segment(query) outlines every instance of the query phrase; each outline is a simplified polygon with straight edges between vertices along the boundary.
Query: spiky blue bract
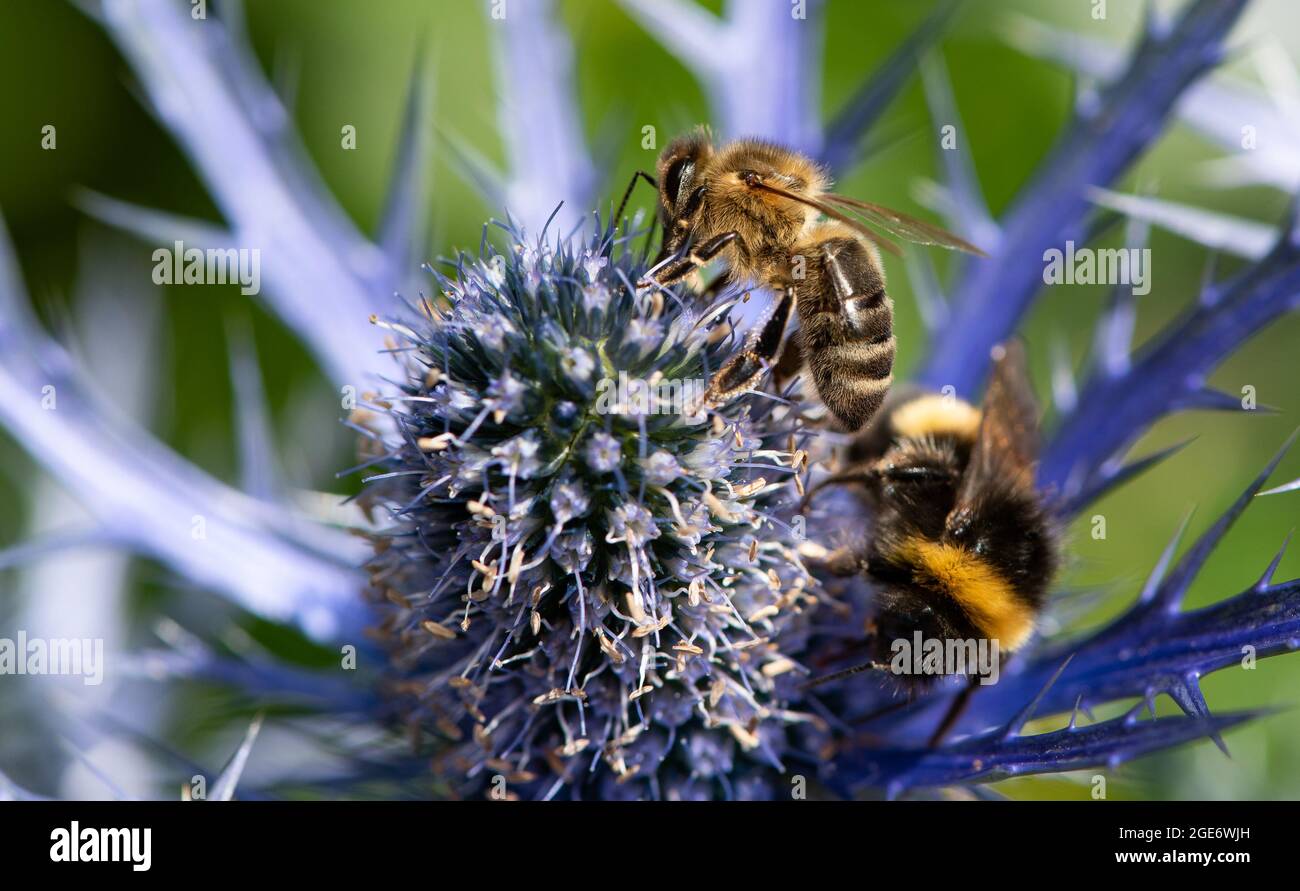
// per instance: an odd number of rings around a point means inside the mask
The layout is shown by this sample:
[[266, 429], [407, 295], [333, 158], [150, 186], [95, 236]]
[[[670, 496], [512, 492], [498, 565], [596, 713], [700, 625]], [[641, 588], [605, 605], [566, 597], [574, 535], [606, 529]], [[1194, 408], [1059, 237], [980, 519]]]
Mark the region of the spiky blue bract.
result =
[[1038, 773], [1051, 773], [1102, 766], [1113, 768], [1126, 761], [1233, 727], [1257, 715], [1248, 711], [1200, 719], [1175, 717], [1141, 720], [1135, 710], [1122, 717], [1081, 727], [1074, 723], [1060, 730], [1031, 734], [993, 732], [971, 737], [940, 749], [856, 749], [838, 760], [826, 783], [842, 795], [852, 795], [865, 786], [880, 787], [892, 797], [913, 788], [982, 783]]
[[810, 719], [785, 707], [792, 664], [783, 651], [813, 600], [811, 584], [776, 513], [791, 496], [792, 452], [803, 434], [781, 401], [753, 393], [706, 415], [693, 416], [691, 399], [736, 346], [715, 313], [701, 313], [665, 291], [636, 294], [630, 284], [643, 271], [607, 231], [585, 243], [531, 241], [511, 229], [508, 250], [460, 258], [420, 317], [393, 326], [406, 337], [411, 376], [390, 404], [398, 436], [370, 489], [390, 509], [393, 526], [380, 538], [371, 570], [383, 618], [380, 634], [393, 653], [391, 688], [406, 719], [453, 741], [436, 759], [445, 778], [461, 794], [479, 794], [496, 774], [520, 797], [714, 797], [761, 795], [780, 765], [789, 724]]
[[986, 373], [988, 350], [1012, 334], [1042, 288], [1043, 251], [1063, 245], [1067, 240], [1085, 241], [1090, 210], [1089, 188], [1110, 184], [1162, 131], [1162, 124], [1188, 86], [1218, 62], [1225, 39], [1248, 0], [1194, 0], [1169, 30], [1151, 28], [1132, 56], [1125, 74], [1107, 89], [1098, 106], [1081, 109], [1059, 137], [1055, 147], [1000, 221], [1003, 235], [986, 259], [970, 260], [952, 298], [952, 315], [937, 334], [919, 378], [935, 390], [951, 385], [960, 393], [975, 392]]
[[[1066, 498], [1080, 501], [1100, 495], [1124, 470], [1110, 460], [1133, 442], [1156, 419], [1168, 412], [1187, 409], [1243, 410], [1241, 398], [1210, 389], [1205, 383], [1212, 370], [1238, 347], [1277, 318], [1300, 307], [1300, 230], [1292, 213], [1280, 229], [1273, 246], [1265, 256], [1223, 281], [1212, 282], [1184, 314], [1130, 358], [1127, 332], [1121, 333], [1116, 344], [1099, 337], [1101, 350], [1119, 356], [1117, 361], [1097, 363], [1075, 406], [1061, 418], [1040, 466], [1040, 479]], [[1132, 312], [1131, 297], [1118, 310], [1125, 313]]]

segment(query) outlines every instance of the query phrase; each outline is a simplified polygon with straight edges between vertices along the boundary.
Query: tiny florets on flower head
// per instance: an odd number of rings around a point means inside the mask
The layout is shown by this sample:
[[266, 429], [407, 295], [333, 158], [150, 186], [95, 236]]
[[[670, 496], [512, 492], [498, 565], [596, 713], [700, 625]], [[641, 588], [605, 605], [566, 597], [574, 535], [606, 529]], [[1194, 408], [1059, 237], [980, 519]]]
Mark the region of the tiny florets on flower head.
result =
[[791, 453], [805, 433], [778, 401], [752, 393], [706, 414], [690, 402], [735, 346], [713, 322], [676, 298], [631, 290], [643, 270], [606, 232], [580, 250], [568, 243], [527, 245], [511, 230], [511, 251], [460, 259], [453, 274], [438, 279], [444, 298], [411, 330], [410, 376], [392, 414], [397, 432], [386, 466], [369, 494], [388, 505], [394, 523], [378, 540], [371, 576], [384, 619], [378, 631], [393, 653], [392, 700], [406, 720], [449, 741], [436, 760], [446, 780], [463, 793], [480, 794], [497, 775], [518, 796], [746, 797], [771, 793], [791, 724], [812, 719], [786, 709], [794, 662], [781, 649], [781, 637], [802, 622], [814, 600], [813, 587], [776, 512], [790, 503]]

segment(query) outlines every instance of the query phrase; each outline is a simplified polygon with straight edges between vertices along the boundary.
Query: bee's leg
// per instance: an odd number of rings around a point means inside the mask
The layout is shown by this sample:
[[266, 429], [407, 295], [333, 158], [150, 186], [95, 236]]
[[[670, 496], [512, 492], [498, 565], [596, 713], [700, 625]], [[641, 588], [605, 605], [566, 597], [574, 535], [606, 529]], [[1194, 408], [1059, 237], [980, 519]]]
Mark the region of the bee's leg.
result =
[[751, 387], [777, 356], [784, 338], [784, 332], [794, 301], [793, 289], [787, 286], [778, 300], [771, 314], [761, 328], [751, 332], [743, 349], [727, 360], [713, 377], [705, 391], [703, 401], [706, 406], [713, 407], [721, 404], [741, 392]]
[[878, 410], [890, 388], [896, 344], [892, 332], [892, 304], [886, 294], [880, 267], [862, 242], [852, 238], [838, 237], [817, 244], [819, 276], [798, 294], [804, 355], [817, 395], [835, 417], [849, 430], [861, 429]]
[[815, 678], [801, 685], [800, 689], [804, 691], [866, 671], [876, 671], [887, 672], [891, 670], [888, 664], [875, 661], [868, 661], [833, 673]]
[[639, 288], [670, 284], [681, 279], [697, 268], [708, 263], [733, 241], [739, 237], [739, 232], [729, 231], [716, 236], [682, 256], [676, 253], [663, 255], [657, 261], [635, 285]]
[[847, 577], [864, 573], [867, 568], [867, 562], [861, 548], [843, 545], [831, 550], [811, 541], [804, 541], [799, 548], [799, 553], [810, 568], [826, 572], [834, 576]]
[[855, 729], [851, 735], [834, 743], [837, 753], [863, 747], [886, 748], [891, 744], [881, 734], [860, 729], [895, 713], [909, 709], [917, 702], [916, 687], [907, 687], [902, 696], [883, 706], [879, 707], [868, 713], [845, 721], [848, 726]]
[[710, 283], [701, 293], [701, 297], [707, 300], [711, 300], [728, 287], [734, 281], [728, 269], [722, 273]]
[[[928, 748], [937, 748], [962, 716], [969, 705], [971, 697], [980, 685], [981, 675], [970, 675], [966, 686], [953, 701], [948, 710], [928, 741]], [[1009, 655], [1002, 658], [1000, 669], [1004, 667], [1011, 657]]]
[[858, 465], [854, 465], [821, 479], [809, 489], [799, 503], [797, 510], [800, 514], [810, 504], [814, 496], [822, 489], [832, 485], [849, 484], [857, 483], [865, 486], [870, 484], [873, 477], [873, 468]]
[[658, 186], [656, 179], [644, 170], [638, 170], [633, 175], [624, 193], [617, 210], [612, 218], [612, 222], [617, 226], [630, 199], [631, 194], [639, 180], [643, 179], [653, 188], [657, 190]]
[[804, 363], [802, 340], [802, 333], [796, 329], [787, 339], [774, 368], [773, 378], [778, 391], [784, 389], [787, 383], [794, 379], [802, 370]]
[[968, 679], [966, 686], [958, 693], [927, 742], [927, 748], [933, 749], [939, 747], [953, 727], [964, 713], [977, 686], [979, 680], [973, 676]]

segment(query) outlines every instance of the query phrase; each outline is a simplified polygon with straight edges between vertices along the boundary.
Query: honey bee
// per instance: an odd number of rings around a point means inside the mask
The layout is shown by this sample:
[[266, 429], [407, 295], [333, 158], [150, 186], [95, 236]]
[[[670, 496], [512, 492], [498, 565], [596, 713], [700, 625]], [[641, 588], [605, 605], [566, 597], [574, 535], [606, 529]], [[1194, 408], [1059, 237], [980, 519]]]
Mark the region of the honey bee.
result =
[[734, 141], [716, 148], [702, 128], [672, 141], [657, 160], [657, 178], [643, 172], [636, 175], [656, 186], [663, 239], [661, 252], [638, 285], [639, 289], [673, 284], [718, 257], [727, 263], [726, 281], [753, 281], [778, 294], [769, 316], [750, 333], [743, 348], [725, 362], [704, 392], [704, 403], [714, 406], [751, 387], [781, 353], [790, 312], [797, 312], [801, 329], [790, 349], [796, 367], [806, 364], [818, 398], [848, 431], [860, 430], [879, 408], [891, 384], [895, 345], [892, 329], [892, 303], [887, 294], [878, 250], [901, 253], [895, 244], [868, 228], [863, 222], [907, 240], [983, 255], [978, 248], [943, 230], [888, 208], [831, 193], [827, 174], [811, 160], [789, 149], [756, 140]]
[[[994, 349], [992, 374], [980, 408], [953, 397], [927, 393], [897, 394], [847, 451], [847, 468], [808, 492], [810, 498], [827, 483], [858, 485], [874, 516], [874, 527], [862, 549], [842, 548], [826, 557], [827, 568], [839, 574], [862, 573], [875, 585], [874, 617], [865, 645], [873, 661], [813, 681], [815, 685], [866, 669], [890, 671], [889, 654], [896, 640], [912, 640], [918, 632], [924, 640], [997, 642], [997, 651], [1005, 658], [1029, 642], [1061, 558], [1052, 514], [1033, 479], [1038, 452], [1038, 410], [1026, 376], [1023, 345], [1014, 341]], [[932, 739], [932, 745], [952, 726], [978, 678], [970, 676], [972, 684], [960, 695]], [[897, 679], [913, 688], [935, 680], [934, 676], [902, 674]]]

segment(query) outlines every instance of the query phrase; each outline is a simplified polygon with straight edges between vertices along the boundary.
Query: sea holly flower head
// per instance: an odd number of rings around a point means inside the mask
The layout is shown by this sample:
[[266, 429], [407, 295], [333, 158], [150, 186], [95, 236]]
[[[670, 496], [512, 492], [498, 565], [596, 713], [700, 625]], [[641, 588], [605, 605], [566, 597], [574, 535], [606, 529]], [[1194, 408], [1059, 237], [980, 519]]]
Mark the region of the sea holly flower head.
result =
[[[791, 717], [776, 678], [792, 665], [780, 648], [781, 635], [815, 603], [814, 585], [780, 526], [793, 496], [791, 450], [804, 435], [796, 414], [769, 397], [752, 393], [698, 417], [659, 398], [635, 405], [600, 399], [601, 383], [702, 382], [735, 348], [734, 338], [717, 337], [718, 313], [702, 313], [689, 293], [672, 299], [632, 290], [642, 268], [609, 229], [584, 244], [531, 240], [509, 227], [507, 250], [458, 259], [436, 279], [438, 296], [393, 329], [408, 331], [408, 380], [392, 401], [393, 442], [369, 495], [388, 507], [391, 524], [379, 537], [371, 568], [383, 639], [392, 653], [391, 687], [406, 719], [452, 741], [438, 763], [453, 787], [469, 793], [497, 774], [532, 795], [723, 795], [718, 783], [779, 768]], [[587, 299], [594, 288], [609, 298], [598, 306]]]

